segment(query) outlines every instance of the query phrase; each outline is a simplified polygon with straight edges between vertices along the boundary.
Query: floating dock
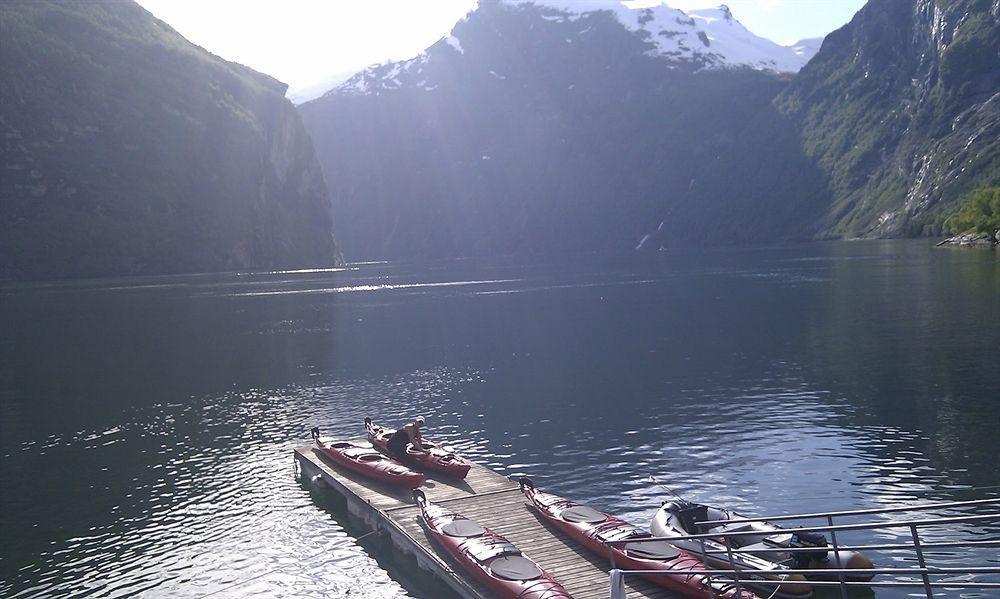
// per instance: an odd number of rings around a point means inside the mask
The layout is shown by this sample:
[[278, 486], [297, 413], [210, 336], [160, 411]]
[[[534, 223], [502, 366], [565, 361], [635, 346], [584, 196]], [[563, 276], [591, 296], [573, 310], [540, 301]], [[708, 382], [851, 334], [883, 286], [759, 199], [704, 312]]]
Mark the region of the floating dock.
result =
[[[500, 474], [478, 464], [474, 464], [465, 480], [460, 481], [429, 474], [421, 487], [430, 501], [447, 507], [506, 537], [526, 555], [535, 561], [565, 587], [575, 599], [606, 599], [610, 597], [609, 560], [590, 553], [544, 523], [529, 506], [518, 485]], [[349, 512], [360, 519], [372, 530], [384, 534], [398, 551], [414, 557], [418, 566], [440, 580], [462, 597], [477, 599], [495, 596], [460, 570], [445, 553], [434, 544], [419, 521], [419, 509], [413, 502], [410, 490], [387, 486], [344, 469], [323, 458], [310, 445], [294, 449], [297, 468], [305, 479], [318, 479], [345, 498]], [[677, 594], [633, 575], [625, 581], [628, 598], [678, 598]], [[364, 443], [368, 441], [350, 440], [354, 443]]]

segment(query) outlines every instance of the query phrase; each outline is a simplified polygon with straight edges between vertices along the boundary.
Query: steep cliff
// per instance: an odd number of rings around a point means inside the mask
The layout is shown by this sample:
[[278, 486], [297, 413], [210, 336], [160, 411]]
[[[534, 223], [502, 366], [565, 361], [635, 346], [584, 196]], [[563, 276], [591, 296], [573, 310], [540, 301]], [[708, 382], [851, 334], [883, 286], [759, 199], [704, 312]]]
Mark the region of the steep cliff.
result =
[[267, 76], [219, 58], [194, 45], [134, 3], [123, 1], [55, 2], [5, 1], [0, 7], [3, 49], [0, 53], [0, 128], [3, 132], [4, 167], [0, 191], [0, 278], [31, 278], [191, 272], [331, 264], [335, 256], [329, 200], [323, 177], [297, 112], [284, 97], [285, 85]]
[[827, 36], [819, 52], [775, 103], [800, 127], [804, 151], [819, 164], [829, 180], [831, 202], [817, 225], [817, 235], [831, 237], [880, 237], [939, 233], [944, 218], [957, 209], [957, 201], [969, 190], [1000, 181], [1000, 3], [996, 0], [870, 0], [849, 24]]

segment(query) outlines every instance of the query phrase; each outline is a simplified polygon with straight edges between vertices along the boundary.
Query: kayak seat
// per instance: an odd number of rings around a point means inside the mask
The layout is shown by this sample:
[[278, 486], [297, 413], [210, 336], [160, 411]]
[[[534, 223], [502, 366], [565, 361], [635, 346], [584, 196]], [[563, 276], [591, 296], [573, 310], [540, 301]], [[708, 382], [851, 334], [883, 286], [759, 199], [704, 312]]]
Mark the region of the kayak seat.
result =
[[520, 555], [506, 555], [498, 558], [492, 561], [489, 566], [490, 573], [495, 577], [507, 580], [517, 581], [533, 580], [542, 577], [542, 570], [532, 561]]
[[380, 453], [369, 447], [364, 447], [348, 444], [344, 448], [340, 448], [342, 454], [355, 459], [365, 455], [382, 456]]
[[707, 513], [709, 508], [704, 505], [696, 504], [678, 510], [676, 513], [679, 521], [684, 530], [690, 534], [700, 534], [702, 528], [697, 522], [708, 520]]
[[626, 540], [632, 538], [650, 537], [649, 533], [627, 523], [620, 523], [615, 525], [607, 527], [598, 527], [597, 538], [603, 542], [609, 542]]
[[583, 523], [596, 524], [604, 521], [608, 518], [607, 514], [603, 513], [584, 505], [579, 505], [561, 511], [559, 515], [562, 519], [572, 523]]
[[668, 542], [656, 540], [658, 541], [637, 541], [625, 544], [624, 549], [631, 556], [643, 559], [664, 560], [676, 559], [682, 552]]
[[481, 536], [486, 532], [484, 528], [478, 524], [468, 519], [456, 519], [442, 527], [442, 532], [448, 536], [462, 538], [469, 538]]
[[500, 541], [494, 540], [491, 541], [491, 537], [485, 536], [486, 537], [474, 538], [466, 542], [465, 548], [471, 556], [481, 563], [494, 557], [520, 555], [520, 550], [510, 542], [505, 540]]
[[561, 503], [565, 504], [567, 501], [560, 497], [546, 493], [536, 491], [534, 495], [534, 501], [540, 505], [548, 508], [549, 507], [557, 505]]
[[350, 457], [355, 457], [357, 460], [365, 462], [376, 462], [385, 459], [381, 454], [375, 453], [368, 453], [360, 454], [356, 453]]

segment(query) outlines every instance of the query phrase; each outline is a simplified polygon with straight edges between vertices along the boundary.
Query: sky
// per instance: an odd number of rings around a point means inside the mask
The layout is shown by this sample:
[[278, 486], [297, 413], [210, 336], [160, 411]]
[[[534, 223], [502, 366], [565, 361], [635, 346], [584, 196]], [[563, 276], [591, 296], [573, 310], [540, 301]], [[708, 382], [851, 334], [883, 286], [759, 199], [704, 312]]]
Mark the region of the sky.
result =
[[[136, 0], [147, 10], [170, 25], [192, 42], [222, 57], [248, 66], [289, 84], [289, 96], [294, 101], [315, 96], [369, 65], [413, 57], [449, 32], [453, 24], [476, 6], [474, 0]], [[803, 38], [820, 37], [848, 22], [865, 0], [667, 0], [669, 5], [683, 10], [718, 6], [722, 1], [729, 5], [735, 17], [754, 33], [786, 45]]]
[[864, 4], [866, 0], [666, 0], [670, 6], [684, 10], [715, 7], [722, 3], [729, 6], [734, 16], [748, 29], [755, 34], [769, 39], [783, 45], [789, 45], [801, 39], [821, 37], [847, 23]]

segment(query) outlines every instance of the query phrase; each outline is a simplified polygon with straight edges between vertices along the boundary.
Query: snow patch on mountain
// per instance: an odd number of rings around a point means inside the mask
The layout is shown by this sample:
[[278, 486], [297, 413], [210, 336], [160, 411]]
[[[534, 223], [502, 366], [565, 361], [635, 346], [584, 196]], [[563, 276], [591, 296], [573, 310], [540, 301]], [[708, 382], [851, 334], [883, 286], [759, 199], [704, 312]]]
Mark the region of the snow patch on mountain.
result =
[[453, 35], [450, 35], [445, 38], [445, 42], [451, 47], [455, 49], [459, 54], [464, 54], [465, 52], [461, 44], [459, 39]]
[[[661, 0], [595, 0], [584, 2], [572, 0], [506, 0], [512, 5], [532, 4], [552, 10], [553, 14], [544, 16], [548, 20], [574, 20], [586, 13], [601, 11], [611, 12], [621, 24], [631, 31], [642, 33], [654, 46], [651, 54], [677, 59], [701, 62], [707, 68], [746, 67], [783, 72], [797, 72], [819, 50], [804, 45], [797, 50], [791, 46], [783, 46], [754, 34], [745, 28], [733, 15], [726, 5], [711, 9], [694, 10], [687, 12], [673, 8]], [[814, 40], [803, 40], [802, 44]]]
[[427, 90], [435, 89], [438, 85], [428, 85], [426, 79], [422, 77], [422, 68], [430, 59], [430, 55], [426, 52], [414, 58], [398, 62], [389, 62], [371, 66], [364, 70], [355, 74], [340, 85], [322, 95], [339, 94], [358, 95], [373, 94], [377, 95], [384, 90], [398, 89], [403, 86], [412, 84], [419, 88]]
[[796, 54], [804, 58], [807, 63], [819, 50], [823, 42], [824, 38], [809, 38], [807, 39], [800, 40], [789, 46]]
[[[642, 37], [649, 45], [648, 55], [707, 69], [746, 68], [779, 72], [797, 72], [819, 49], [822, 39], [806, 39], [789, 46], [783, 46], [751, 33], [733, 16], [728, 6], [686, 12], [671, 7], [661, 0], [591, 0], [584, 2], [577, 0], [500, 0], [501, 4], [514, 8], [529, 7], [541, 12], [541, 20], [552, 23], [573, 23], [591, 13], [602, 11], [610, 12], [621, 25]], [[462, 23], [474, 15], [475, 10], [463, 19], [455, 29], [414, 59], [375, 65], [358, 73], [327, 93], [375, 94], [409, 84], [428, 91], [437, 88], [437, 83], [429, 84], [420, 67], [436, 56], [441, 60], [450, 60], [443, 52], [465, 55], [466, 50], [456, 33]], [[572, 44], [593, 28], [588, 23], [585, 28], [564, 40]], [[505, 78], [490, 70], [491, 75], [499, 79]]]
[[710, 47], [713, 52], [721, 57], [723, 62], [732, 65], [743, 65], [759, 69], [767, 69], [779, 72], [797, 72], [812, 57], [797, 53], [792, 47], [783, 46], [754, 34], [745, 28], [739, 21], [735, 19], [727, 6], [723, 5], [714, 9], [693, 10], [688, 12], [698, 28], [706, 34], [710, 42]]

